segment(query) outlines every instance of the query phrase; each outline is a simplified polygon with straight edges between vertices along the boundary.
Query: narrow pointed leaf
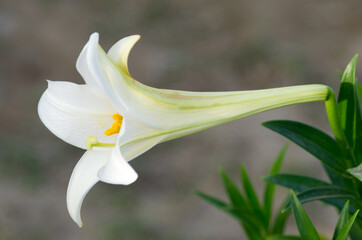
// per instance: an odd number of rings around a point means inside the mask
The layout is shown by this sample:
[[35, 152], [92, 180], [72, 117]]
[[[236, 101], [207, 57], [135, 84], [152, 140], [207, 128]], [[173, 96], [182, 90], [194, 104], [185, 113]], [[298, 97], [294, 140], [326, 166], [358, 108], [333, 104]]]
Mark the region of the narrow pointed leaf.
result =
[[[354, 154], [356, 158], [357, 164], [361, 164], [362, 162], [362, 122], [361, 117], [359, 117], [359, 120], [357, 117], [356, 124], [356, 131], [354, 147]], [[359, 116], [361, 116], [361, 112], [360, 110], [356, 110], [356, 115]], [[359, 109], [359, 108], [360, 107], [356, 108]]]
[[341, 84], [338, 97], [338, 109], [340, 121], [343, 129], [344, 129], [345, 135], [348, 141], [349, 145], [353, 146], [355, 132], [356, 120], [356, 107], [357, 103], [356, 92], [356, 81], [355, 74], [357, 58], [357, 55], [352, 58], [352, 59], [347, 66], [344, 72], [342, 77]]
[[[330, 199], [336, 199], [340, 198], [345, 199], [356, 199], [356, 196], [348, 190], [344, 188], [333, 186], [324, 186], [322, 187], [317, 187], [311, 188], [298, 194], [298, 198], [301, 203], [305, 203], [317, 200]], [[290, 202], [283, 210], [287, 210], [291, 207]]]
[[216, 198], [206, 194], [199, 191], [195, 191], [196, 196], [197, 195], [212, 205], [225, 212], [229, 214], [245, 224], [248, 224], [246, 225], [255, 229], [259, 229], [260, 222], [255, 217], [252, 213], [238, 209], [233, 208], [222, 201]]
[[362, 164], [360, 164], [360, 165], [354, 168], [351, 168], [347, 170], [349, 173], [360, 181], [362, 182]]
[[[323, 181], [316, 179], [302, 176], [286, 174], [277, 174], [273, 175], [270, 175], [263, 178], [264, 181], [272, 182], [277, 184], [294, 190], [295, 191], [302, 192], [315, 187], [331, 186], [331, 185]], [[345, 203], [345, 199], [326, 198], [321, 200], [326, 203], [334, 206], [338, 208], [338, 209], [342, 209]], [[350, 208], [349, 212], [352, 214], [357, 210], [362, 207], [361, 204], [351, 200], [350, 204]], [[358, 215], [358, 218], [362, 219], [362, 216]]]
[[196, 190], [195, 193], [197, 195], [212, 205], [213, 205], [218, 208], [224, 208], [228, 207], [227, 203], [226, 203], [223, 201], [211, 196]]
[[236, 208], [246, 209], [247, 207], [246, 203], [241, 193], [227, 175], [224, 171], [225, 170], [220, 169], [220, 173], [223, 183], [224, 187], [229, 198], [233, 206]]
[[274, 121], [264, 122], [263, 125], [268, 128], [286, 137], [313, 155], [323, 163], [327, 165], [332, 168], [338, 172], [342, 172], [344, 168], [343, 155], [336, 141], [328, 135], [321, 131], [315, 128], [305, 124], [299, 122], [283, 120], [278, 120]]
[[286, 223], [291, 212], [289, 211], [283, 211], [285, 212], [280, 211], [279, 212], [275, 219], [274, 224], [272, 231], [274, 233], [283, 233], [286, 225]]
[[296, 224], [299, 231], [300, 235], [303, 240], [320, 240], [319, 236], [317, 232], [309, 218], [298, 199], [292, 190], [291, 191], [290, 196], [292, 209]]
[[349, 210], [349, 201], [347, 201], [341, 212], [340, 212], [336, 227], [334, 232], [332, 240], [336, 240], [336, 239], [344, 225], [347, 223], [349, 216], [348, 212]]
[[259, 240], [265, 240], [263, 236], [262, 236], [260, 231], [259, 229], [255, 229], [244, 223], [242, 223], [242, 226], [245, 232], [248, 237], [248, 239]]
[[255, 236], [258, 234], [252, 232], [258, 231], [260, 224], [259, 220], [254, 217], [256, 216], [251, 213], [244, 210], [238, 209], [233, 208], [223, 201], [209, 195], [196, 190], [195, 193], [197, 195], [212, 205], [237, 219], [248, 227], [254, 231], [249, 231], [249, 234]]
[[281, 206], [281, 207], [278, 211], [278, 213], [276, 217], [275, 218], [273, 227], [271, 232], [275, 234], [282, 234], [284, 231], [286, 224], [286, 223], [291, 212], [292, 211], [287, 211], [283, 212], [282, 210], [286, 204], [289, 200], [289, 197], [288, 197]]
[[335, 239], [338, 240], [346, 240], [353, 224], [356, 218], [359, 211], [359, 209], [348, 221], [342, 228], [338, 235], [339, 236]]
[[361, 214], [357, 215], [357, 218], [355, 221], [357, 223], [353, 225], [349, 233], [350, 236], [352, 240], [357, 240], [361, 239], [362, 233], [362, 222], [358, 217]]
[[362, 105], [362, 86], [359, 84], [357, 84], [357, 94], [360, 105]]
[[[332, 199], [324, 199], [320, 200], [322, 201], [333, 206], [334, 206], [340, 210], [342, 209], [345, 204], [346, 200], [347, 199], [336, 199], [330, 198]], [[359, 199], [349, 199], [350, 201], [349, 214], [353, 214], [359, 209], [362, 207], [361, 203]], [[362, 220], [362, 217], [360, 213], [357, 217], [358, 219]], [[361, 232], [362, 234], [362, 231]]]
[[350, 178], [346, 179], [348, 178], [342, 177], [342, 175], [341, 174], [335, 171], [335, 170], [324, 164], [322, 165], [329, 178], [330, 179], [332, 184], [335, 185], [341, 186], [352, 185], [346, 182], [350, 182]]
[[[315, 187], [331, 186], [331, 185], [323, 181], [316, 179], [308, 177], [288, 174], [277, 174], [273, 175], [270, 175], [263, 178], [264, 181], [272, 182], [284, 187], [292, 189], [298, 192], [302, 192]], [[342, 209], [345, 203], [345, 199], [336, 199], [329, 198], [325, 199], [320, 199], [326, 203], [332, 205], [338, 208], [338, 209]], [[361, 205], [350, 201], [350, 213], [353, 214], [356, 210], [360, 208]], [[362, 219], [359, 214], [358, 217]]]
[[300, 240], [303, 239], [297, 236], [281, 235], [271, 235], [273, 236], [268, 236], [267, 239], [270, 240]]
[[[267, 182], [265, 187], [264, 198], [264, 213], [269, 226], [269, 224], [272, 210], [273, 200], [275, 189], [275, 184], [270, 182]], [[274, 163], [269, 173], [270, 174], [278, 174], [281, 168], [285, 153], [287, 149], [287, 145], [285, 145], [279, 154]]]
[[269, 182], [277, 184], [285, 187], [290, 188], [296, 191], [301, 192], [313, 187], [322, 186], [329, 186], [330, 184], [320, 180], [308, 177], [289, 174], [273, 174], [275, 175], [271, 175], [264, 177], [263, 176], [263, 180]]
[[244, 166], [242, 164], [241, 166], [241, 177], [242, 183], [245, 193], [247, 201], [249, 205], [253, 211], [265, 225], [265, 229], [266, 228], [268, 227], [266, 221], [265, 222], [265, 217], [261, 209], [258, 198], [255, 192], [248, 175]]
[[245, 210], [232, 208], [226, 208], [228, 209], [223, 210], [239, 220], [240, 221], [248, 224], [255, 229], [256, 229], [260, 232], [263, 227], [262, 222], [260, 222], [260, 219], [253, 213]]
[[356, 104], [356, 108], [355, 106], [356, 112], [356, 126], [354, 144], [354, 154], [356, 158], [357, 163], [360, 164], [362, 163], [362, 114], [361, 108], [362, 106], [361, 104], [362, 96], [359, 94], [358, 85], [357, 83], [355, 86]]

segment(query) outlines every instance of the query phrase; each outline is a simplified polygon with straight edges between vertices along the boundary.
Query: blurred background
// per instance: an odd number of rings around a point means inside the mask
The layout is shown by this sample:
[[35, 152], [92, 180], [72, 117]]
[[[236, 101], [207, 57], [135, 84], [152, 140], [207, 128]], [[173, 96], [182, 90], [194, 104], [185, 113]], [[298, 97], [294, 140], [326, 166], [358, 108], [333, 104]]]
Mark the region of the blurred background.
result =
[[[65, 200], [68, 181], [74, 166], [84, 152], [63, 142], [50, 133], [39, 120], [37, 113], [37, 102], [47, 86], [46, 79], [84, 83], [75, 68], [75, 60], [92, 32], [99, 32], [101, 44], [105, 50], [121, 38], [133, 34], [139, 34], [143, 37], [131, 53], [129, 66], [132, 76], [143, 83], [160, 88], [200, 91], [248, 90], [314, 83], [326, 84], [338, 90], [338, 74], [355, 54], [362, 51], [362, 1], [358, 0], [271, 0], [236, 1], [198, 0], [135, 0], [131, 1], [109, 0], [105, 1], [91, 0], [1, 0], [0, 6], [0, 239], [189, 239], [194, 240], [245, 239], [244, 235], [235, 221], [197, 197], [192, 191], [197, 189], [225, 199], [218, 172], [219, 167], [223, 167], [236, 182], [239, 178], [239, 164], [244, 163], [260, 194], [264, 185], [260, 178], [265, 175], [286, 140], [261, 126], [262, 121], [277, 119], [287, 119], [303, 121], [330, 133], [323, 103], [311, 103], [275, 110], [243, 119], [196, 134], [161, 144], [130, 162], [141, 177], [131, 186], [116, 186], [99, 183], [90, 192], [84, 202], [82, 212], [84, 226], [81, 230], [69, 217]], [[286, 156], [283, 172], [300, 174], [327, 179], [318, 161], [291, 143]], [[304, 205], [319, 230], [330, 237], [337, 220], [334, 208], [318, 203]], [[287, 195], [286, 189], [278, 188], [278, 203]], [[297, 230], [291, 217], [287, 231], [294, 234]], [[362, 67], [358, 64], [358, 76]]]

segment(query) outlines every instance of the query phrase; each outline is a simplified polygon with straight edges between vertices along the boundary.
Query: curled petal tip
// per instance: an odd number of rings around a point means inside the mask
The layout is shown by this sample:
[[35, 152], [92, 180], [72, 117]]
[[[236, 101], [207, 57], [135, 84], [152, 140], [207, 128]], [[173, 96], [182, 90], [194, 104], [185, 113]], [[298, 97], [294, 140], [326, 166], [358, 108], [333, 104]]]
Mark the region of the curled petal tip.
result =
[[135, 34], [135, 35], [128, 36], [133, 39], [135, 40], [133, 41], [138, 41], [141, 37], [139, 34]]
[[121, 153], [118, 146], [117, 146], [113, 149], [112, 153], [111, 158], [105, 165], [105, 166], [100, 169], [98, 173], [99, 180], [106, 183], [113, 184], [128, 185], [136, 181], [138, 177], [138, 175], [135, 171], [124, 158]]
[[131, 35], [120, 40], [115, 44], [114, 44], [108, 52], [108, 55], [120, 68], [122, 70], [129, 76], [130, 76], [127, 63], [128, 61], [128, 57], [131, 50], [135, 44], [140, 38], [140, 35]]
[[97, 32], [95, 32], [91, 34], [90, 39], [97, 39], [97, 41], [99, 37], [99, 33]]
[[128, 163], [124, 162], [121, 163], [117, 162], [111, 162], [111, 161], [106, 164], [106, 166], [99, 171], [98, 174], [100, 181], [105, 182], [110, 184], [125, 185], [129, 185], [136, 181], [138, 179], [138, 175]]

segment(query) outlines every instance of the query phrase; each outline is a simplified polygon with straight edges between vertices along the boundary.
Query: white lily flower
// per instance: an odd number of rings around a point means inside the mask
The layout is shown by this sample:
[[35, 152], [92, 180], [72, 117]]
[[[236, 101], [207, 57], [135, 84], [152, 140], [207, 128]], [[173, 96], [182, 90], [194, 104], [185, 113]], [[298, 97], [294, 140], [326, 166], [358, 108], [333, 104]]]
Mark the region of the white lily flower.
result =
[[123, 38], [112, 47], [107, 55], [98, 44], [98, 33], [93, 33], [81, 53], [76, 64], [77, 69], [84, 79], [86, 84], [80, 85], [69, 82], [49, 82], [48, 88], [41, 97], [38, 108], [40, 118], [47, 128], [57, 136], [66, 142], [80, 148], [87, 149], [73, 171], [69, 184], [67, 194], [67, 205], [70, 216], [81, 228], [82, 224], [80, 214], [81, 204], [88, 191], [99, 181], [114, 184], [128, 185], [135, 181], [138, 176], [128, 162], [157, 144], [163, 142], [203, 130], [257, 113], [289, 105], [300, 103], [326, 100], [329, 92], [328, 87], [323, 85], [308, 85], [261, 90], [249, 91], [217, 92], [195, 92], [158, 89], [143, 85], [131, 77], [128, 70], [127, 61], [130, 50], [140, 37], [136, 35]]

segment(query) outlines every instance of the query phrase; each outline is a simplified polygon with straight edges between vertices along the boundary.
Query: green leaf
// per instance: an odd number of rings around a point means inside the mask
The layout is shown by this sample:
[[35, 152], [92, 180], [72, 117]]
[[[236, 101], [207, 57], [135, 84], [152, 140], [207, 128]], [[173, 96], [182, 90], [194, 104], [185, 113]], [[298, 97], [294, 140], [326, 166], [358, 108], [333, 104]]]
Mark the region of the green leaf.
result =
[[360, 165], [354, 168], [351, 168], [347, 170], [349, 173], [360, 181], [362, 182], [362, 164], [360, 164]]
[[228, 214], [239, 220], [241, 224], [248, 236], [252, 239], [258, 239], [262, 240], [260, 233], [260, 223], [259, 219], [257, 219], [255, 215], [250, 212], [244, 210], [238, 209], [233, 208], [223, 201], [211, 196], [196, 190], [195, 193], [197, 195], [203, 199], [207, 202]]
[[272, 174], [274, 175], [269, 175], [263, 178], [264, 181], [271, 182], [294, 190], [300, 192], [307, 190], [307, 189], [319, 186], [329, 186], [330, 184], [320, 180], [308, 177], [289, 174]]
[[[314, 187], [331, 186], [331, 185], [327, 183], [320, 180], [308, 177], [301, 176], [288, 174], [276, 174], [274, 175], [270, 175], [263, 178], [263, 180], [275, 183], [282, 186], [292, 189], [295, 191], [302, 192]], [[338, 209], [342, 209], [345, 203], [345, 199], [322, 199], [322, 201], [326, 203], [334, 206], [338, 208]], [[351, 206], [350, 209], [350, 213], [353, 214], [358, 208], [362, 207], [361, 204], [354, 203], [354, 202], [350, 202]], [[357, 216], [360, 217], [360, 215]]]
[[341, 84], [338, 97], [338, 110], [339, 114], [340, 122], [345, 133], [345, 135], [348, 141], [349, 145], [353, 147], [355, 131], [356, 121], [356, 108], [357, 100], [356, 95], [357, 91], [355, 74], [357, 58], [359, 56], [355, 55], [351, 60], [347, 66], [344, 72], [342, 77]]
[[269, 228], [268, 227], [265, 217], [261, 209], [258, 198], [255, 192], [248, 175], [244, 166], [242, 164], [241, 167], [241, 177], [243, 188], [245, 192], [246, 198], [249, 205], [253, 211], [259, 218], [264, 224], [265, 229]]
[[362, 104], [362, 86], [359, 84], [357, 84], [357, 94], [360, 105]]
[[302, 239], [305, 240], [320, 240], [319, 236], [317, 232], [309, 218], [295, 194], [291, 189], [290, 193], [291, 203], [293, 213], [298, 230]]
[[[361, 164], [362, 162], [362, 126], [361, 105], [360, 100], [357, 100], [356, 103], [356, 124], [355, 128], [356, 128], [355, 132], [354, 147], [354, 154], [356, 158], [357, 162], [357, 164]], [[361, 97], [357, 95], [356, 98], [360, 99]]]
[[331, 240], [336, 240], [337, 237], [339, 233], [343, 227], [347, 222], [349, 217], [348, 210], [349, 212], [349, 201], [347, 201], [344, 206], [341, 212], [340, 213], [335, 230], [333, 235], [333, 239]]
[[[326, 203], [334, 206], [341, 210], [345, 204], [346, 200], [347, 199], [322, 199], [322, 201]], [[350, 204], [349, 213], [352, 214], [356, 211], [362, 207], [360, 200], [361, 199], [350, 199]], [[360, 215], [358, 215], [357, 218], [362, 219], [362, 216]]]
[[359, 214], [358, 216], [357, 214], [357, 219], [355, 221], [356, 224], [353, 225], [349, 233], [350, 236], [352, 240], [360, 240], [362, 235], [362, 221], [358, 219]]
[[241, 221], [246, 221], [247, 223], [256, 227], [258, 227], [259, 223], [251, 212], [249, 212], [238, 209], [233, 208], [224, 202], [216, 198], [206, 194], [199, 191], [195, 191], [195, 194], [202, 198], [206, 201], [212, 205], [213, 205], [219, 209], [231, 215]]
[[350, 230], [356, 218], [359, 211], [359, 210], [355, 212], [355, 213], [342, 228], [338, 235], [339, 236], [335, 239], [338, 240], [346, 240], [348, 236]]
[[340, 88], [338, 100], [338, 109], [341, 125], [344, 130], [348, 142], [348, 146], [350, 146], [352, 154], [353, 165], [358, 165], [356, 164], [362, 163], [362, 129], [361, 102], [360, 87], [357, 82], [355, 75], [356, 68], [356, 64], [358, 55], [355, 55], [347, 66], [343, 75]]
[[270, 240], [300, 240], [303, 239], [297, 236], [283, 235], [272, 235], [270, 236], [269, 236], [265, 239]]
[[261, 233], [261, 231], [252, 227], [251, 227], [248, 225], [244, 223], [241, 224], [249, 240], [250, 239], [261, 240], [265, 240]]
[[356, 109], [356, 122], [355, 141], [354, 148], [355, 146], [355, 151], [354, 153], [357, 159], [358, 163], [362, 163], [362, 114], [361, 106], [362, 108], [362, 97], [361, 92], [362, 88], [357, 83], [356, 85], [356, 92], [357, 92], [356, 96], [357, 100]]
[[[264, 198], [264, 211], [265, 217], [268, 222], [268, 227], [271, 217], [272, 208], [273, 204], [273, 200], [275, 189], [275, 184], [273, 183], [267, 182], [265, 187]], [[285, 154], [287, 149], [287, 145], [285, 145], [279, 154], [274, 163], [270, 171], [269, 170], [269, 174], [276, 174], [280, 171]]]
[[263, 229], [259, 218], [253, 212], [247, 211], [240, 209], [231, 208], [221, 209], [239, 220], [248, 224], [252, 227], [256, 229], [260, 232], [261, 232], [260, 229]]
[[[301, 203], [305, 203], [317, 200], [330, 199], [335, 199], [339, 198], [346, 199], [356, 199], [356, 196], [348, 190], [347, 189], [335, 186], [323, 186], [321, 187], [317, 187], [311, 188], [298, 194], [298, 198]], [[289, 203], [287, 205], [283, 211], [287, 210], [291, 207]]]
[[287, 211], [283, 212], [282, 210], [287, 203], [288, 201], [289, 203], [289, 197], [288, 197], [281, 206], [281, 207], [278, 212], [277, 216], [275, 218], [273, 227], [271, 232], [275, 234], [282, 234], [284, 231], [286, 223], [291, 212], [292, 211]]
[[224, 171], [223, 169], [220, 169], [219, 173], [220, 173], [223, 183], [224, 187], [229, 198], [233, 206], [236, 208], [246, 209], [247, 207], [247, 205], [242, 195], [235, 185], [230, 179]]
[[323, 167], [327, 174], [333, 185], [344, 186], [353, 185], [349, 182], [351, 182], [351, 179], [350, 178], [346, 178], [347, 175], [343, 176], [341, 175], [333, 169], [328, 166], [323, 164]]
[[226, 203], [223, 201], [211, 196], [196, 190], [195, 189], [194, 193], [205, 200], [206, 201], [212, 205], [216, 206], [215, 207], [223, 209], [228, 207], [227, 203]]
[[313, 155], [323, 163], [332, 168], [338, 172], [343, 172], [344, 166], [343, 155], [336, 141], [329, 136], [323, 132], [315, 128], [305, 124], [299, 122], [283, 120], [276, 120], [274, 121], [264, 122], [263, 125], [268, 128], [286, 137]]

